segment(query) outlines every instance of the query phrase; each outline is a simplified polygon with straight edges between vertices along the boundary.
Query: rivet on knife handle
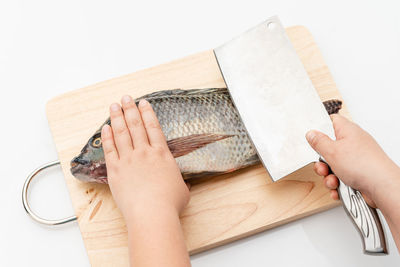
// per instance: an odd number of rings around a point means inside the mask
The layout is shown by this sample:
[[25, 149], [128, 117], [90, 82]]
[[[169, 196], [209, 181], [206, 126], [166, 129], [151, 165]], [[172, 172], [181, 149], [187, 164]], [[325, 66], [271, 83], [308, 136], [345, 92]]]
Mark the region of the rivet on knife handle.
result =
[[387, 254], [387, 249], [385, 236], [379, 216], [376, 210], [368, 205], [360, 192], [346, 185], [341, 180], [338, 189], [339, 196], [346, 212], [353, 221], [360, 233], [363, 240], [364, 252], [370, 254]]

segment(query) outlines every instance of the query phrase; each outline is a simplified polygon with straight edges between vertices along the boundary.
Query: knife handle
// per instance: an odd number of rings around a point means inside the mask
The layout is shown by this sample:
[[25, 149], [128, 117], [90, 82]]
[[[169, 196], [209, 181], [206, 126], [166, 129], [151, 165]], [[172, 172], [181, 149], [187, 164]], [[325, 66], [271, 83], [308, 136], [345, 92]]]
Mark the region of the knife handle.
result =
[[341, 181], [339, 180], [338, 194], [343, 204], [345, 211], [352, 220], [359, 232], [363, 241], [363, 245], [364, 253], [376, 255], [377, 254], [387, 254], [387, 248], [386, 241], [380, 218], [375, 208], [373, 208], [368, 205], [360, 192], [346, 185]]
[[[353, 223], [356, 227], [361, 236], [363, 243], [363, 249], [365, 254], [380, 255], [388, 254], [385, 235], [380, 218], [376, 210], [368, 205], [360, 192], [344, 184], [339, 178], [339, 184], [338, 191], [339, 197], [347, 214], [352, 220]], [[325, 160], [322, 158], [319, 160], [327, 164]]]

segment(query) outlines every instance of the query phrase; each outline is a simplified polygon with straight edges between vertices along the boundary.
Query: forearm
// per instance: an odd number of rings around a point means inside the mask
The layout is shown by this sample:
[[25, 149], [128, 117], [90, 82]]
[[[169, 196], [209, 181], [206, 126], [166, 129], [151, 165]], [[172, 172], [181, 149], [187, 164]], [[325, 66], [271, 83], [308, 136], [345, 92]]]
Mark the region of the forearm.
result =
[[134, 211], [132, 215], [127, 220], [128, 234], [131, 266], [190, 266], [190, 262], [181, 227], [178, 214], [175, 210], [160, 206], [150, 208], [142, 209]]
[[393, 237], [399, 251], [400, 253], [400, 169], [396, 166], [393, 170], [389, 171], [385, 180], [385, 181], [381, 186], [376, 188], [375, 197], [375, 202], [381, 211], [385, 218], [390, 228]]

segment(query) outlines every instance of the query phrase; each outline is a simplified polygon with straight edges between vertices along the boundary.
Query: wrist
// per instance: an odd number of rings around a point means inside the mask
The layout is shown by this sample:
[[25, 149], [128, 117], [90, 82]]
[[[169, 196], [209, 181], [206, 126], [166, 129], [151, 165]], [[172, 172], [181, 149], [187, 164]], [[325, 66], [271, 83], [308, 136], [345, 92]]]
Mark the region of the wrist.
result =
[[[179, 213], [176, 208], [172, 205], [152, 200], [142, 201], [132, 205], [123, 212], [123, 215], [127, 225], [131, 224], [135, 224], [139, 222], [158, 220], [165, 220], [177, 218], [179, 219]], [[146, 203], [144, 204], [138, 204], [139, 203]]]
[[396, 164], [392, 162], [391, 166], [387, 166], [386, 172], [382, 172], [382, 176], [375, 184], [371, 192], [371, 195], [378, 208], [382, 210], [395, 196], [399, 195], [400, 189], [400, 168]]

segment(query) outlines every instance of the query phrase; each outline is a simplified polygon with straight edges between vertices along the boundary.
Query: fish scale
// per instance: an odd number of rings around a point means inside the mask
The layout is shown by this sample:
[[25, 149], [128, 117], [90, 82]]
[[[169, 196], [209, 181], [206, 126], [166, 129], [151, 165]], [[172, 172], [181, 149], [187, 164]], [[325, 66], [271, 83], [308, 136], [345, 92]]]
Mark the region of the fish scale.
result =
[[[242, 124], [238, 125], [239, 116], [226, 90], [221, 90], [217, 93], [211, 93], [203, 92], [196, 97], [195, 95], [188, 96], [184, 95], [171, 98], [154, 99], [150, 98], [148, 100], [151, 104], [160, 122], [160, 124], [167, 140], [169, 140], [187, 135], [213, 133], [217, 134], [232, 135], [232, 137], [209, 144], [190, 153], [184, 156], [175, 158], [183, 174], [190, 176], [191, 173], [216, 172], [217, 173], [228, 170], [241, 168], [247, 166], [250, 158], [256, 155], [255, 149], [251, 146], [250, 141], [247, 135], [244, 131]], [[175, 118], [175, 126], [176, 131], [170, 131], [171, 124], [167, 122]], [[240, 147], [239, 151], [236, 147]]]

